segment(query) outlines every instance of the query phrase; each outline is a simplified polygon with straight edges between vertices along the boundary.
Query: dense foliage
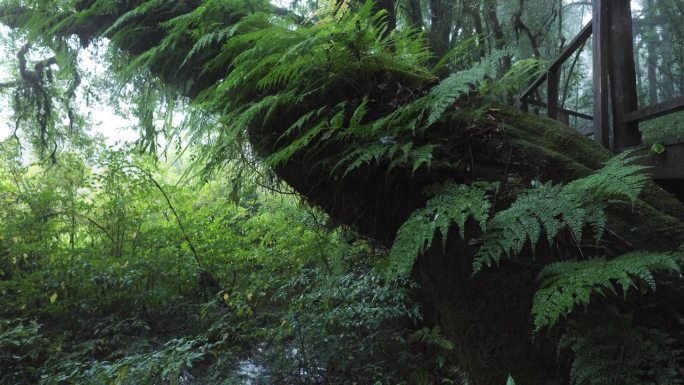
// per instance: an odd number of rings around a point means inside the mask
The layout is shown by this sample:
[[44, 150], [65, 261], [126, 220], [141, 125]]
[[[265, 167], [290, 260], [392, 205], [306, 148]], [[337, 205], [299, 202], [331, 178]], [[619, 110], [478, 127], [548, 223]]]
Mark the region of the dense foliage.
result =
[[[430, 1], [414, 10], [409, 2], [334, 1], [324, 4], [296, 2], [291, 10], [278, 8], [265, 0], [148, 1], [42, 1], [36, 5], [4, 0], [2, 22], [17, 29], [17, 80], [0, 87], [12, 89], [15, 135], [3, 143], [1, 251], [2, 319], [0, 334], [7, 383], [234, 383], [256, 381], [271, 383], [490, 383], [517, 378], [533, 383], [553, 377], [552, 383], [679, 383], [682, 377], [680, 297], [684, 207], [654, 185], [629, 153], [613, 157], [567, 127], [526, 115], [503, 104], [541, 68], [544, 40], [521, 21], [524, 1], [512, 16], [517, 43], [525, 33], [534, 59], [516, 60], [523, 50], [504, 43], [496, 2], [481, 2], [495, 38], [485, 37], [472, 9], [470, 33], [464, 35], [439, 11], [450, 2]], [[76, 59], [80, 48], [107, 37], [112, 74], [100, 83], [118, 86], [119, 108], [133, 108], [142, 135], [137, 147], [154, 156], [100, 149], [80, 133], [89, 123], [72, 106], [81, 78]], [[184, 169], [184, 158], [166, 166], [156, 158], [161, 133], [192, 160], [196, 173]], [[21, 132], [33, 143], [44, 163], [26, 167], [19, 148]], [[332, 216], [295, 207], [292, 196], [303, 197]], [[179, 175], [202, 177], [204, 184], [173, 184]], [[187, 118], [174, 124], [173, 113], [181, 109]], [[280, 198], [265, 192], [269, 188], [286, 189]], [[610, 341], [594, 349], [589, 345], [608, 336]], [[679, 131], [676, 122], [659, 141]], [[545, 353], [558, 348], [556, 362]], [[540, 26], [547, 35], [553, 20]]]
[[156, 168], [149, 161], [120, 151], [97, 150], [89, 167], [81, 152], [60, 155], [60, 162], [52, 167], [25, 166], [16, 158], [13, 140], [2, 146], [2, 245], [0, 293], [0, 384], [86, 384], [245, 383], [345, 383], [364, 382], [395, 383], [458, 378], [455, 368], [444, 367], [439, 355], [452, 347], [436, 329], [422, 323], [413, 285], [406, 280], [388, 281], [373, 270], [382, 253], [364, 242], [345, 240], [344, 232], [327, 229], [325, 215], [302, 208], [293, 198], [255, 189], [236, 205], [226, 193], [227, 186], [218, 181], [200, 186], [174, 184], [179, 164]]

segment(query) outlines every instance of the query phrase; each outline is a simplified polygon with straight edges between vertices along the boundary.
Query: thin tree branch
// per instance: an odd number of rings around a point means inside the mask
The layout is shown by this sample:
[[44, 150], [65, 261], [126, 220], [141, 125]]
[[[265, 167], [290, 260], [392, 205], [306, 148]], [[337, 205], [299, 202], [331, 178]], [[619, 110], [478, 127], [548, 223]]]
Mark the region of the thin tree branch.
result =
[[126, 167], [128, 167], [137, 170], [151, 181], [154, 185], [161, 193], [165, 199], [177, 222], [185, 240], [188, 244], [195, 259], [198, 265], [198, 266], [202, 267], [203, 265], [194, 245], [191, 240], [186, 231], [182, 221], [179, 216], [168, 195], [164, 189], [156, 180], [151, 173], [145, 170], [138, 166], [134, 165], [130, 165]]

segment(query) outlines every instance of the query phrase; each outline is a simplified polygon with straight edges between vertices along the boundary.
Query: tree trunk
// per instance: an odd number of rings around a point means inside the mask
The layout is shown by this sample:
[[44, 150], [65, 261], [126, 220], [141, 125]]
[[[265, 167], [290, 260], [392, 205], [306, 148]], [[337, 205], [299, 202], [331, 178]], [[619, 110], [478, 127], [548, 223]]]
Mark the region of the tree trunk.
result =
[[436, 56], [437, 60], [447, 53], [451, 44], [452, 21], [454, 3], [448, 0], [430, 0], [430, 14], [431, 22], [429, 36], [430, 47]]
[[[540, 267], [504, 262], [473, 277], [470, 266], [475, 249], [466, 242], [475, 234], [466, 234], [465, 241], [452, 233], [444, 250], [439, 239], [433, 240], [433, 247], [415, 264], [413, 274], [422, 290], [427, 317], [442, 327], [444, 335], [456, 344], [454, 361], [466, 370], [471, 385], [503, 385], [509, 373], [521, 384], [566, 384], [568, 371], [555, 361], [556, 340], [542, 336], [532, 341], [531, 302], [537, 287], [536, 277]], [[424, 204], [425, 199], [420, 193], [423, 187], [446, 180], [446, 176], [438, 173], [411, 175], [410, 170], [388, 177], [385, 169], [374, 167], [363, 169], [346, 180], [336, 181], [327, 179], [328, 171], [307, 167], [308, 173], [300, 172], [307, 165], [315, 164], [317, 160], [299, 158], [279, 168], [278, 174], [314, 204], [322, 208], [337, 220], [355, 227], [364, 235], [380, 241], [388, 247], [392, 244], [394, 234], [410, 212]], [[525, 114], [505, 106], [493, 105], [490, 110], [498, 125], [507, 127], [506, 135], [473, 150], [475, 180], [501, 180], [512, 175], [521, 176], [526, 182], [535, 177], [541, 180], [567, 181], [586, 175], [610, 156], [608, 152], [591, 141], [554, 121]], [[610, 227], [615, 242], [626, 238], [636, 249], [672, 250], [684, 242], [684, 206], [654, 185], [650, 184], [641, 201], [633, 210], [623, 207], [612, 212]], [[252, 131], [254, 143], [265, 137], [263, 131]], [[466, 122], [455, 118], [449, 122], [455, 127], [462, 127]], [[469, 124], [488, 126], [489, 122], [469, 120]], [[474, 102], [474, 108], [483, 106], [478, 102]], [[490, 158], [496, 147], [499, 153]]]
[[[502, 51], [506, 47], [503, 29], [497, 15], [497, 0], [486, 0], [484, 6], [484, 10], [489, 28], [490, 29], [494, 40], [493, 47]], [[501, 75], [509, 71], [512, 66], [512, 59], [510, 55], [505, 55], [502, 60], [502, 67], [500, 70]]]
[[[653, 30], [644, 32], [645, 40], [647, 48], [647, 68], [648, 88], [649, 104], [652, 105], [658, 103], [658, 94], [657, 67], [658, 57], [656, 49], [657, 49], [657, 45], [658, 35], [654, 28]], [[647, 5], [647, 14], [651, 17], [656, 17], [657, 12], [654, 6], [653, 0], [648, 0]]]
[[407, 0], [403, 2], [404, 12], [409, 26], [413, 28], [422, 29], [424, 24], [420, 1]]

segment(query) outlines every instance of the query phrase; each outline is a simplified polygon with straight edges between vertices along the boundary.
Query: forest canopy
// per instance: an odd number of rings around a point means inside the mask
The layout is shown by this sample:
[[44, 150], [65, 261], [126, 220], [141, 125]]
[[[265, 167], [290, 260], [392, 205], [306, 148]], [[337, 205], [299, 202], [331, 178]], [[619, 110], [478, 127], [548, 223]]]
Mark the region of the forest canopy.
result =
[[[15, 384], [200, 384], [204, 383], [405, 384], [673, 384], [682, 383], [682, 264], [684, 256], [684, 205], [658, 186], [632, 150], [613, 155], [580, 132], [587, 123], [575, 118], [566, 125], [515, 109], [515, 96], [542, 72], [591, 14], [590, 4], [562, 1], [519, 2], [438, 0], [420, 1], [295, 1], [282, 8], [264, 0], [43, 0], [32, 2], [1, 0], [0, 22], [8, 28], [3, 46], [8, 76], [0, 80], [0, 91], [12, 132], [0, 145], [0, 383]], [[654, 104], [678, 96], [684, 91], [682, 5], [674, 0], [632, 2], [639, 98]], [[589, 113], [593, 107], [585, 46], [562, 71], [561, 105]], [[139, 140], [116, 150], [88, 132], [103, 113], [87, 109], [100, 103], [133, 121]], [[681, 119], [673, 115], [641, 125], [644, 143], [669, 143], [682, 137]]]

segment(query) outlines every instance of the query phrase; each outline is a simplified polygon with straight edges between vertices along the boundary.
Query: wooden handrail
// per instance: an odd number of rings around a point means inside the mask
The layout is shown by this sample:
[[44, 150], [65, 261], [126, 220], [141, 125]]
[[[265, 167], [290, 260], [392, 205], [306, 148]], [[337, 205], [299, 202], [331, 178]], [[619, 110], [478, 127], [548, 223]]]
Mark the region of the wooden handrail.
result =
[[676, 112], [684, 110], [684, 96], [679, 96], [667, 101], [645, 107], [627, 114], [622, 119], [622, 123], [634, 122], [636, 121], [641, 122], [656, 118]]
[[561, 53], [549, 66], [547, 70], [531, 83], [529, 87], [519, 96], [519, 100], [522, 101], [526, 98], [547, 79], [549, 71], [559, 69], [562, 64], [588, 40], [592, 33], [593, 23], [591, 19], [582, 29], [579, 33]]
[[[558, 108], [558, 111], [570, 116], [574, 116], [580, 118], [588, 120], [593, 120], [593, 116], [586, 114], [570, 110], [563, 108]], [[544, 108], [548, 108], [548, 104], [532, 99], [525, 100], [528, 104]]]

